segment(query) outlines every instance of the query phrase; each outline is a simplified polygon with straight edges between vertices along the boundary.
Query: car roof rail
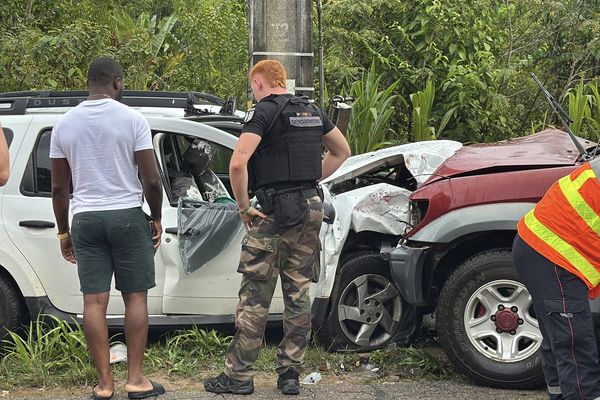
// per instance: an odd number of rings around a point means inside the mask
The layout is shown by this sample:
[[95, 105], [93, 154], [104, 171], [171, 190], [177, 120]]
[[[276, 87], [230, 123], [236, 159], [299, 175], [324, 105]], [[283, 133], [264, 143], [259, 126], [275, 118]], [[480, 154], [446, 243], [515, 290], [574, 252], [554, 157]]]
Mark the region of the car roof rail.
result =
[[[228, 104], [225, 100], [210, 94], [198, 92], [181, 92], [135, 91], [125, 90], [123, 94], [122, 103], [134, 107], [147, 107], [176, 108], [185, 109], [186, 115], [213, 114], [213, 112], [197, 109], [195, 105], [212, 105], [222, 107], [222, 111]], [[39, 91], [28, 91], [0, 93], [0, 115], [24, 115], [27, 109], [62, 107], [74, 107], [88, 98], [88, 91], [59, 91], [41, 90]]]

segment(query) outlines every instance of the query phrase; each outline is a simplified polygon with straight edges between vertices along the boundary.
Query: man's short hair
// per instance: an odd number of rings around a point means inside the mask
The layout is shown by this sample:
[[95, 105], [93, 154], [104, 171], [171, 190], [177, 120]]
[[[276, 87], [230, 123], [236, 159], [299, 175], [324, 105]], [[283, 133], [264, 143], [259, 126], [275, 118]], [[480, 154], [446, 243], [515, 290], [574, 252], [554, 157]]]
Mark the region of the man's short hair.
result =
[[264, 60], [255, 64], [249, 74], [251, 80], [255, 74], [261, 74], [266, 80], [268, 84], [272, 87], [277, 87], [286, 88], [286, 72], [285, 68], [279, 61], [275, 60]]
[[98, 85], [107, 85], [117, 78], [123, 78], [123, 71], [121, 65], [113, 59], [108, 57], [99, 57], [90, 64], [87, 77], [89, 84]]

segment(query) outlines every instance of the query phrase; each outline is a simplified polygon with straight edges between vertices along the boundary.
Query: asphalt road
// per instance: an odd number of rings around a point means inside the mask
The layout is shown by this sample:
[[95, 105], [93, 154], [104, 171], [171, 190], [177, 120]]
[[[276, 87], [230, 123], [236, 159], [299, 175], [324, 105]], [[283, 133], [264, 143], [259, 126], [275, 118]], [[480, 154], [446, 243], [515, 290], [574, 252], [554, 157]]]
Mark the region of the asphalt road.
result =
[[[427, 381], [402, 381], [391, 383], [363, 384], [350, 384], [346, 383], [317, 385], [302, 388], [300, 396], [282, 396], [275, 387], [260, 387], [256, 389], [254, 394], [247, 396], [217, 395], [203, 391], [186, 391], [168, 392], [163, 396], [157, 397], [160, 400], [223, 399], [287, 399], [313, 399], [368, 400], [372, 399], [407, 400], [445, 399], [476, 400], [519, 400], [523, 399], [540, 400], [547, 398], [544, 392], [540, 391], [508, 390], [491, 389], [452, 381], [431, 382]], [[69, 397], [56, 397], [49, 393], [41, 394], [30, 393], [25, 397], [14, 397], [7, 395], [11, 399], [26, 399], [39, 398], [71, 400], [89, 399], [89, 394]], [[112, 398], [116, 400], [127, 399], [126, 393], [118, 393]]]

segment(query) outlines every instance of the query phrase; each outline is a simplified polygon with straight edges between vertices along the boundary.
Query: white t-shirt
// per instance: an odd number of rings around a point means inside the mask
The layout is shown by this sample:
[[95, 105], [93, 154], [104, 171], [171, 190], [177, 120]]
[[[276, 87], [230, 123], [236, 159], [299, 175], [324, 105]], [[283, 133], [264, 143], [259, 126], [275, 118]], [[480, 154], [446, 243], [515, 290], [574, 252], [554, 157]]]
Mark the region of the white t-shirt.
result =
[[115, 210], [142, 206], [142, 188], [138, 175], [138, 169], [134, 157], [134, 152], [152, 148], [151, 132], [147, 121], [140, 113], [117, 101], [110, 99], [84, 101], [61, 117], [54, 126], [51, 137], [50, 158], [66, 158], [70, 166], [73, 184], [73, 197], [71, 208], [73, 214], [88, 211]]

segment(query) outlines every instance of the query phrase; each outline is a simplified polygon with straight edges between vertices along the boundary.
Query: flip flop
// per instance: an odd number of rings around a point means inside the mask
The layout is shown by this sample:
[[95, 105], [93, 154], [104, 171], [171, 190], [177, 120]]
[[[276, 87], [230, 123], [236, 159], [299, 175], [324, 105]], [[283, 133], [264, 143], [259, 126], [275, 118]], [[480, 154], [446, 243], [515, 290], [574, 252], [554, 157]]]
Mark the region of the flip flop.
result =
[[111, 400], [114, 394], [114, 390], [113, 393], [109, 396], [101, 396], [97, 395], [95, 390], [93, 390], [99, 386], [97, 385], [93, 387], [92, 391], [91, 400]]
[[142, 391], [128, 392], [128, 399], [144, 399], [149, 397], [153, 397], [164, 394], [165, 390], [164, 386], [159, 383], [154, 382], [151, 380], [149, 380], [152, 385], [152, 390]]

